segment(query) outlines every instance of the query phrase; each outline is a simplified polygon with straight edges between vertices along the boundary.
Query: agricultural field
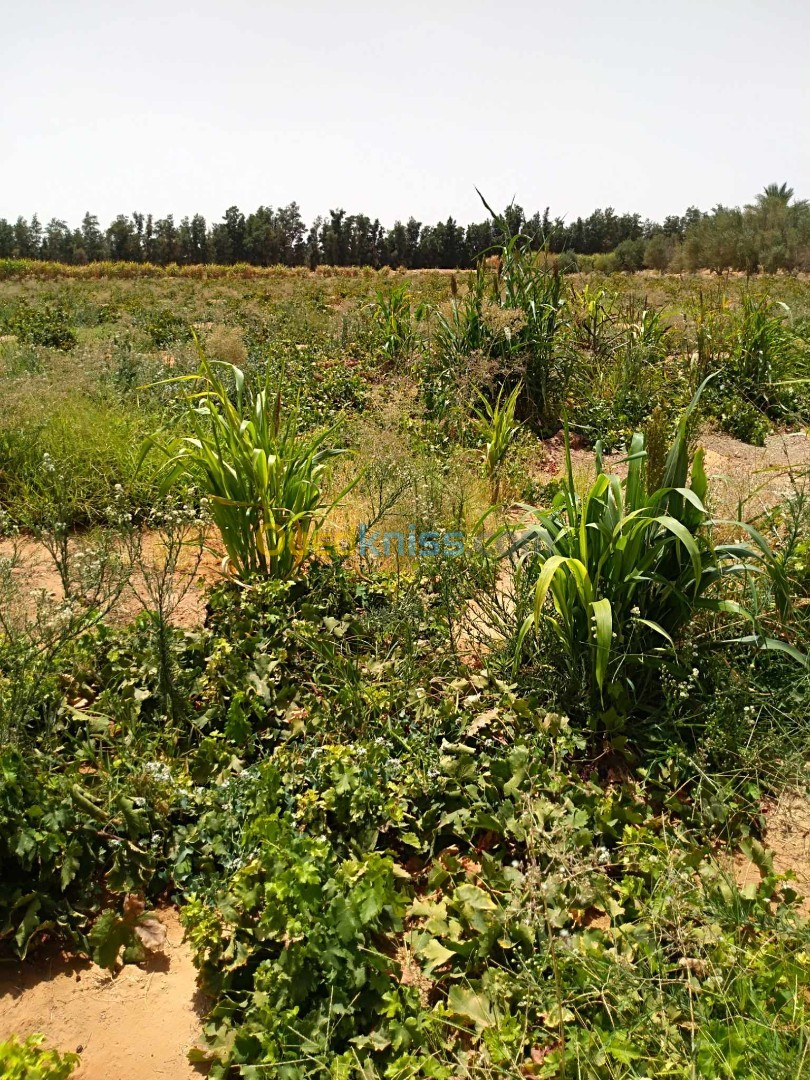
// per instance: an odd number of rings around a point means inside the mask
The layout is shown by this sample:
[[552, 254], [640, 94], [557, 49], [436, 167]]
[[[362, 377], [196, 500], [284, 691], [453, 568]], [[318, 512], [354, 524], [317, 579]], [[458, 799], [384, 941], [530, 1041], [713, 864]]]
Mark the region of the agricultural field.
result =
[[282, 1080], [493, 1080], [497, 1078], [790, 1078], [810, 1075], [810, 677], [810, 282], [791, 276], [569, 274], [513, 239], [476, 271], [55, 266], [0, 261], [0, 1069], [2, 1077], [276, 1077]]

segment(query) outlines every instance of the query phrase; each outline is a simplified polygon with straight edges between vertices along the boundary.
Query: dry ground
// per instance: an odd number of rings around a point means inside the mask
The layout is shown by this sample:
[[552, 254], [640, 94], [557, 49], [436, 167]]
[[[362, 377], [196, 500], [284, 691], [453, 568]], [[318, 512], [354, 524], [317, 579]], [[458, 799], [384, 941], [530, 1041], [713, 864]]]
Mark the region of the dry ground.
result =
[[196, 986], [196, 973], [189, 948], [183, 942], [183, 932], [175, 909], [165, 907], [158, 914], [168, 933], [163, 953], [156, 954], [143, 966], [127, 965], [116, 976], [84, 959], [67, 957], [58, 953], [19, 964], [0, 964], [0, 1042], [15, 1033], [22, 1038], [34, 1033], [44, 1034], [47, 1046], [80, 1053], [81, 1063], [74, 1075], [79, 1080], [199, 1080], [201, 1073], [187, 1062], [187, 1050], [201, 1038], [201, 1018], [206, 1010], [206, 1000]]
[[[803, 898], [801, 909], [810, 918], [810, 801], [805, 795], [795, 792], [784, 792], [778, 801], [765, 807], [766, 826], [764, 846], [773, 852], [774, 869], [781, 874], [790, 873], [795, 877], [794, 888]], [[759, 879], [759, 869], [745, 857], [738, 855], [734, 861], [735, 877], [741, 888]]]
[[[212, 584], [222, 576], [221, 555], [212, 548], [203, 551], [202, 558], [198, 560], [195, 549], [189, 549], [188, 554], [180, 558], [175, 578], [176, 606], [171, 616], [171, 622], [178, 627], [189, 629], [202, 625], [205, 613], [205, 587]], [[43, 545], [31, 538], [23, 537], [15, 540], [0, 540], [0, 558], [10, 558], [15, 552], [18, 562], [13, 574], [20, 586], [20, 600], [31, 614], [36, 610], [38, 594], [44, 593], [50, 600], [61, 600], [64, 594], [57, 569]], [[143, 573], [136, 569], [112, 606], [109, 622], [123, 626], [134, 619], [143, 609], [148, 597], [144, 588]], [[148, 565], [159, 566], [162, 558], [160, 537], [156, 534], [146, 533], [143, 540], [143, 556]], [[88, 542], [83, 538], [77, 536], [75, 543], [77, 548]]]

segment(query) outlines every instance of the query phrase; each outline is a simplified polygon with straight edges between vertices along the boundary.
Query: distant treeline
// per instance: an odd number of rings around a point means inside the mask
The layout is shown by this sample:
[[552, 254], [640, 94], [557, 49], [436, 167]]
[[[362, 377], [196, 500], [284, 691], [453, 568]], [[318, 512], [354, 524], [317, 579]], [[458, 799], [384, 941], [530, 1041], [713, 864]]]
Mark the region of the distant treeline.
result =
[[354, 266], [463, 269], [473, 266], [480, 255], [501, 241], [505, 232], [526, 234], [536, 246], [556, 254], [573, 269], [741, 270], [745, 271], [810, 270], [810, 202], [793, 200], [793, 190], [786, 185], [769, 184], [750, 206], [731, 208], [719, 206], [707, 213], [691, 206], [682, 216], [667, 216], [662, 223], [642, 219], [641, 214], [616, 214], [611, 207], [570, 222], [550, 216], [548, 209], [529, 217], [519, 205], [511, 204], [500, 217], [461, 227], [453, 218], [428, 226], [412, 218], [387, 228], [365, 215], [333, 210], [307, 227], [295, 202], [280, 208], [261, 206], [248, 216], [232, 205], [221, 220], [210, 224], [199, 213], [176, 222], [172, 215], [160, 219], [137, 212], [116, 217], [105, 229], [89, 211], [77, 229], [56, 218], [43, 225], [37, 218], [0, 219], [0, 258], [39, 259], [77, 265], [105, 260], [184, 265], [245, 263], [260, 266]]

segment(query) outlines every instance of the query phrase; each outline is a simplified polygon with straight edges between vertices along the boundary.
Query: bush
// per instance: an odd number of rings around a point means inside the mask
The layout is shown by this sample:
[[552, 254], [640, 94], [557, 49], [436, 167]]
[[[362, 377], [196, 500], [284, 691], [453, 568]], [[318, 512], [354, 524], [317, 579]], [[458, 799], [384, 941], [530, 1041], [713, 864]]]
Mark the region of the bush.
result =
[[[218, 1030], [212, 1050], [232, 1065], [261, 1062], [263, 1066], [284, 1065], [305, 1055], [340, 1052], [375, 1028], [389, 996], [396, 987], [389, 958], [380, 949], [385, 933], [401, 929], [406, 901], [398, 886], [392, 858], [371, 851], [358, 858], [338, 858], [327, 840], [301, 834], [287, 817], [271, 814], [251, 821], [246, 842], [256, 844], [250, 860], [230, 878], [224, 891], [207, 904], [192, 898], [182, 914], [201, 974], [204, 989], [220, 998], [209, 1019], [209, 1030]], [[233, 1011], [235, 1002], [242, 1006], [241, 1016]], [[230, 958], [238, 954], [242, 960], [235, 966]]]
[[158, 348], [163, 348], [177, 341], [188, 341], [191, 337], [191, 329], [185, 319], [168, 309], [163, 309], [151, 314], [146, 321], [146, 331], [153, 345]]
[[674, 252], [674, 241], [663, 233], [657, 233], [648, 239], [644, 248], [644, 266], [648, 268], [663, 272], [668, 268]]
[[85, 952], [91, 952], [88, 931], [105, 897], [144, 889], [154, 870], [140, 847], [141, 838], [152, 831], [153, 821], [121, 790], [110, 797], [86, 787], [86, 777], [44, 771], [37, 756], [6, 748], [0, 756], [0, 875], [4, 884], [0, 904], [0, 944], [7, 945], [23, 959], [43, 929], [63, 935]]
[[765, 440], [772, 426], [766, 415], [752, 402], [733, 394], [726, 394], [718, 398], [715, 406], [716, 414], [722, 429], [730, 435], [748, 444], [761, 447], [765, 445]]
[[576, 255], [573, 251], [565, 250], [559, 254], [557, 261], [557, 267], [561, 273], [575, 273], [580, 272], [582, 260], [581, 256]]
[[15, 335], [21, 343], [67, 351], [73, 349], [77, 343], [77, 336], [69, 321], [69, 315], [63, 306], [47, 305], [40, 309], [23, 305], [8, 319], [8, 330]]
[[564, 276], [545, 262], [542, 254], [534, 252], [526, 236], [511, 236], [497, 251], [498, 268], [491, 272], [482, 260], [466, 293], [435, 313], [436, 326], [433, 337], [438, 367], [427, 384], [428, 407], [432, 415], [440, 415], [445, 401], [442, 395], [462, 364], [477, 353], [492, 360], [497, 389], [505, 385], [509, 391], [519, 380], [523, 387], [518, 407], [520, 414], [543, 433], [556, 432], [573, 359], [567, 340], [568, 307], [563, 285]]
[[616, 270], [634, 272], [642, 269], [644, 265], [645, 251], [645, 244], [643, 240], [634, 240], [628, 239], [621, 242], [615, 249], [613, 253], [614, 265]]

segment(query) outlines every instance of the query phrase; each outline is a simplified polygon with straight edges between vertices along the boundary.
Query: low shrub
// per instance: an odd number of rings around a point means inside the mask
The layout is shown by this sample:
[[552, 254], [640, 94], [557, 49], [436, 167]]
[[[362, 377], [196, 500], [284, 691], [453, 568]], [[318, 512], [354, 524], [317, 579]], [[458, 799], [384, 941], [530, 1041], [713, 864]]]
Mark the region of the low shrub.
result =
[[77, 343], [77, 335], [70, 323], [70, 316], [63, 306], [46, 304], [42, 307], [33, 307], [24, 304], [19, 307], [6, 318], [6, 331], [14, 334], [21, 343], [67, 351], [73, 349]]
[[191, 339], [192, 331], [188, 323], [183, 317], [168, 309], [162, 309], [155, 312], [149, 312], [145, 319], [145, 328], [152, 345], [158, 348], [162, 348], [179, 341], [187, 341]]
[[99, 912], [110, 897], [145, 891], [154, 871], [154, 862], [141, 845], [154, 830], [154, 820], [144, 805], [122, 791], [97, 791], [78, 770], [47, 773], [36, 755], [24, 755], [19, 749], [5, 748], [0, 755], [0, 870], [4, 886], [0, 903], [0, 942], [23, 958], [44, 931], [60, 934], [84, 952], [93, 953], [89, 932]]

